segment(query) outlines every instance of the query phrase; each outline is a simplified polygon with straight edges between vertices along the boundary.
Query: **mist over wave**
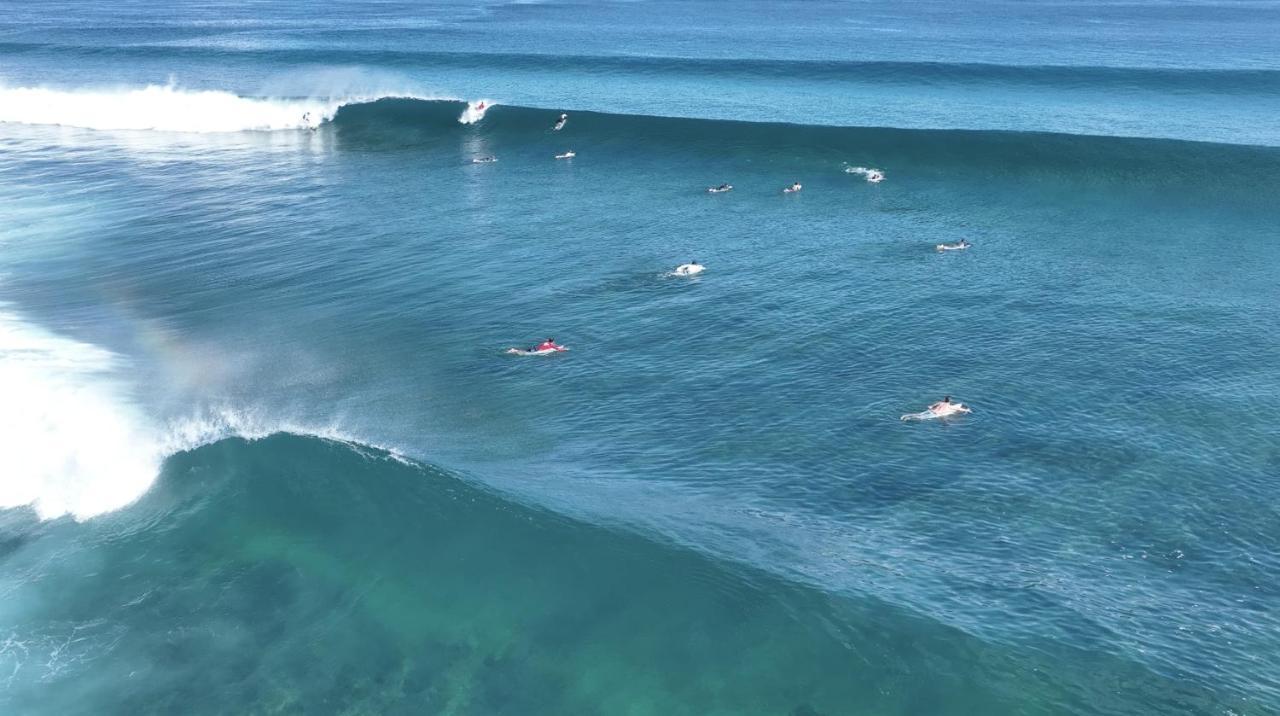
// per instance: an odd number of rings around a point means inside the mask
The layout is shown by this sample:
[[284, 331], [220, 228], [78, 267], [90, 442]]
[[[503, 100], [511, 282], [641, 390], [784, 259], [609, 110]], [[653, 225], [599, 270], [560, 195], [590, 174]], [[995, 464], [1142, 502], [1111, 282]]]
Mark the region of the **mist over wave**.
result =
[[335, 426], [308, 427], [241, 408], [213, 407], [196, 409], [177, 419], [160, 419], [135, 398], [135, 387], [127, 377], [133, 367], [128, 359], [106, 349], [49, 332], [0, 309], [0, 394], [0, 454], [5, 455], [5, 476], [0, 482], [0, 509], [30, 505], [42, 520], [69, 515], [80, 521], [110, 512], [133, 503], [149, 489], [168, 456], [233, 436], [253, 440], [279, 433], [309, 435], [347, 443], [354, 441]]

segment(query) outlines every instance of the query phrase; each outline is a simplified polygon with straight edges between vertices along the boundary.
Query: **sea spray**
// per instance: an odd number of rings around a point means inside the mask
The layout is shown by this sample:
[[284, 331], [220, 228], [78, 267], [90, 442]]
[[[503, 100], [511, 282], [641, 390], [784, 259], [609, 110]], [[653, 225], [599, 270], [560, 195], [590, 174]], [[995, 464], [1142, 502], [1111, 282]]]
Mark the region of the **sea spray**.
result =
[[492, 103], [487, 100], [478, 100], [469, 102], [466, 108], [458, 118], [459, 123], [466, 124], [475, 124], [483, 119], [487, 110], [492, 107]]

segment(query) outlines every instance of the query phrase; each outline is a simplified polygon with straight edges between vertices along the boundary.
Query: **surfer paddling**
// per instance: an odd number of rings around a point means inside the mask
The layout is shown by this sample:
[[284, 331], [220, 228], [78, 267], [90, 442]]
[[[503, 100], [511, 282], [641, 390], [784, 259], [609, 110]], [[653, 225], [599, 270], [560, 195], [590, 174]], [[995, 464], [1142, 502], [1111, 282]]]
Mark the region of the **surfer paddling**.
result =
[[561, 352], [568, 351], [567, 347], [556, 343], [553, 338], [547, 338], [546, 340], [534, 347], [526, 349], [518, 348], [511, 348], [507, 349], [506, 353], [515, 355], [532, 356], [549, 355]]
[[958, 413], [972, 413], [971, 409], [960, 403], [952, 402], [951, 397], [948, 395], [941, 400], [929, 406], [928, 411], [939, 417], [944, 417]]

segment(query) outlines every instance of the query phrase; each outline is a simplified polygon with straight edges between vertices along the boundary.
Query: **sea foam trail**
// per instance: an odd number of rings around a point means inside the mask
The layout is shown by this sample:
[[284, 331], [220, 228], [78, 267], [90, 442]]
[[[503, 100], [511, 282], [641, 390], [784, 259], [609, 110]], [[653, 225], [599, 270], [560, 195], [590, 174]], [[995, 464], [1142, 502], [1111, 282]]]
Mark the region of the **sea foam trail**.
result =
[[189, 90], [170, 85], [151, 85], [141, 88], [63, 90], [37, 87], [0, 87], [0, 122], [64, 126], [100, 130], [150, 130], [197, 133], [286, 130], [313, 128], [331, 119], [342, 106], [369, 102], [392, 97], [424, 100], [443, 99], [418, 95], [388, 93], [322, 98], [298, 98], [284, 99], [245, 97], [221, 90]]

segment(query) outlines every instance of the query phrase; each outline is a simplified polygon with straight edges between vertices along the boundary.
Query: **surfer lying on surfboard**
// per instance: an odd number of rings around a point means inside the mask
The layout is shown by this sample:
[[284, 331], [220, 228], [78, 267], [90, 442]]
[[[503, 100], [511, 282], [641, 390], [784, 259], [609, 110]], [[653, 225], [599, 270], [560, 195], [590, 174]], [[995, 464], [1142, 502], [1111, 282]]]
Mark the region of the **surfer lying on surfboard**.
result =
[[903, 415], [900, 419], [904, 421], [913, 420], [924, 420], [936, 418], [943, 418], [962, 413], [967, 414], [973, 411], [962, 403], [953, 402], [948, 394], [942, 400], [930, 405], [924, 412]]
[[505, 353], [517, 355], [548, 355], [559, 352], [567, 351], [568, 347], [557, 344], [553, 338], [547, 338], [545, 341], [532, 348], [527, 349], [515, 348], [510, 348]]

